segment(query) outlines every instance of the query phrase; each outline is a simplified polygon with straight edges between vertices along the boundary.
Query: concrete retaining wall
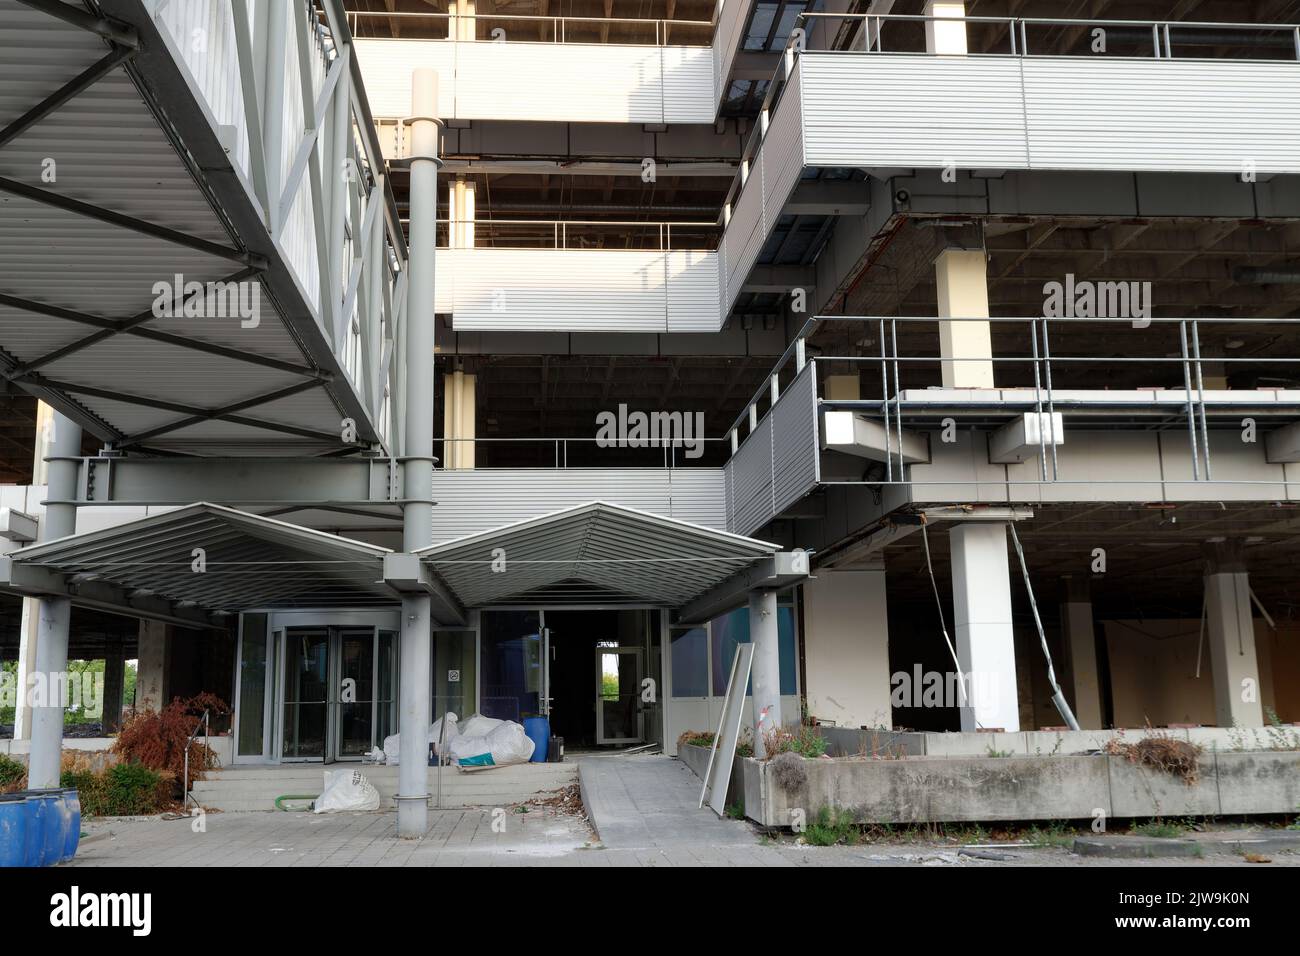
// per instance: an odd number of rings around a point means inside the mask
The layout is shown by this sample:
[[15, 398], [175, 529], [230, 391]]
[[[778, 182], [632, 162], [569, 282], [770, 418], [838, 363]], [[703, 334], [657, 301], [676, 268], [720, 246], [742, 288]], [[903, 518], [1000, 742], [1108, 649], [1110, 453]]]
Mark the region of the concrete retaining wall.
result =
[[[703, 782], [706, 774], [711, 752], [710, 748], [692, 745], [681, 745], [678, 749], [678, 757]], [[743, 803], [744, 793], [744, 784], [742, 758], [734, 759], [725, 805]]]
[[1300, 807], [1300, 751], [1223, 753], [1208, 750], [1202, 757], [1198, 783], [1189, 787], [1179, 778], [1113, 756], [977, 757], [911, 757], [893, 760], [847, 759], [805, 760], [808, 781], [791, 795], [777, 787], [766, 764], [751, 758], [741, 760], [747, 817], [767, 826], [790, 826], [792, 810], [802, 809], [811, 820], [823, 806], [850, 812], [861, 823], [967, 822], [1090, 819], [1102, 812], [1107, 818], [1295, 813]]
[[821, 726], [817, 732], [827, 740], [829, 756], [848, 757], [869, 754], [885, 757], [912, 756], [950, 757], [1025, 756], [1056, 756], [1095, 753], [1114, 740], [1132, 743], [1153, 736], [1185, 741], [1209, 751], [1253, 751], [1300, 750], [1300, 727], [1286, 726], [1243, 729], [1202, 727], [1194, 728], [1060, 731], [1028, 731], [1009, 733], [915, 732]]

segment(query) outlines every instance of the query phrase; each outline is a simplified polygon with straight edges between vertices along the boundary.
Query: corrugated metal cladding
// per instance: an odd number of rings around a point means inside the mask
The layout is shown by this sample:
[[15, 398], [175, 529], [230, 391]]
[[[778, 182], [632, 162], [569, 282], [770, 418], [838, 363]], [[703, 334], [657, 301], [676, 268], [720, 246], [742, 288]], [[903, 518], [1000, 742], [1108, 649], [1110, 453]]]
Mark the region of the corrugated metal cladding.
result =
[[[383, 556], [388, 549], [211, 504], [200, 503], [24, 549], [12, 557], [19, 564], [50, 569], [68, 575], [87, 574], [129, 592], [141, 588], [173, 601], [191, 601], [202, 609], [238, 611], [251, 607], [350, 606], [394, 603], [397, 595], [381, 582]], [[197, 546], [204, 549], [208, 568], [202, 575], [193, 572], [191, 550]]]
[[712, 50], [707, 47], [672, 47], [522, 42], [468, 42], [417, 40], [360, 39], [355, 42], [373, 114], [378, 117], [404, 117], [410, 114], [411, 72], [421, 66], [439, 70], [439, 107], [444, 119], [667, 123], [709, 123], [714, 119]]
[[1035, 168], [1241, 172], [1244, 162], [1251, 161], [1260, 172], [1300, 172], [1300, 63], [1259, 61], [1109, 60], [1034, 57], [1023, 61], [1031, 165]]
[[749, 19], [750, 12], [755, 4], [755, 0], [722, 0], [722, 5], [717, 17], [712, 52], [714, 71], [714, 102], [720, 101], [725, 93], [725, 85], [730, 76], [731, 66], [744, 38], [742, 32]]
[[439, 250], [435, 282], [436, 310], [453, 315], [453, 329], [467, 331], [502, 330], [533, 331], [717, 331], [721, 325], [717, 307], [717, 253], [704, 251], [674, 251], [476, 248]]
[[773, 513], [778, 514], [815, 488], [819, 478], [819, 448], [815, 364], [809, 363], [787, 388], [772, 411], [773, 429], [772, 455]]
[[[601, 501], [594, 501], [415, 552], [467, 607], [524, 601], [602, 604], [613, 601], [679, 606], [778, 549], [775, 545]], [[487, 574], [497, 548], [504, 552], [505, 570]]]
[[595, 500], [606, 501], [716, 529], [726, 528], [726, 510], [722, 470], [715, 468], [652, 469], [520, 469], [436, 470], [434, 474], [434, 541], [445, 541]]
[[1259, 172], [1300, 172], [1300, 64], [1294, 62], [1060, 57], [953, 57], [810, 53], [801, 56], [806, 162], [808, 166], [883, 166], [1046, 169], [1239, 172], [1251, 161]]
[[747, 535], [764, 526], [787, 507], [813, 490], [819, 481], [819, 451], [815, 367], [811, 362], [789, 385], [772, 410], [760, 420], [758, 427], [743, 443], [724, 469], [728, 493], [727, 528], [734, 533]]
[[789, 197], [798, 182], [804, 166], [804, 152], [800, 68], [796, 67], [770, 121], [767, 134], [755, 155], [745, 184], [735, 204], [723, 241], [724, 254], [728, 269], [725, 286], [724, 313], [729, 312]]
[[772, 446], [771, 419], [770, 414], [761, 420], [756, 430], [747, 437], [736, 454], [731, 458], [726, 467], [729, 471], [728, 530], [734, 533], [744, 533], [741, 529], [752, 530], [763, 526], [772, 518]]
[[961, 58], [896, 55], [805, 53], [800, 59], [803, 95], [805, 153], [808, 166], [944, 166], [951, 162], [963, 167], [1024, 168], [1027, 162], [1023, 102], [1021, 94], [1020, 59], [991, 57]]

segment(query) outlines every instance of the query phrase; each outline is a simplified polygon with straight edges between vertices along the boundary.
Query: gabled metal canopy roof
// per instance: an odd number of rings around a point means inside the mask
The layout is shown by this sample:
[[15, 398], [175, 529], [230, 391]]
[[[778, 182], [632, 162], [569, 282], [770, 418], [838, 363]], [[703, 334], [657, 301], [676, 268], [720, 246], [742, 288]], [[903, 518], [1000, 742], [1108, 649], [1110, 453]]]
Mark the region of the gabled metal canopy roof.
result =
[[467, 607], [512, 603], [580, 605], [643, 604], [679, 607], [760, 560], [780, 551], [777, 545], [601, 501], [594, 501], [422, 549], [415, 553]]
[[398, 603], [403, 592], [423, 591], [435, 597], [435, 618], [445, 623], [464, 623], [463, 609], [504, 604], [604, 606], [645, 605], [692, 609], [710, 615], [740, 603], [750, 588], [789, 586], [807, 572], [791, 573], [789, 558], [777, 545], [606, 502], [594, 501], [407, 554], [231, 508], [202, 502], [107, 528], [34, 545], [0, 557], [0, 589], [30, 595], [65, 595], [78, 604], [193, 626], [211, 624], [210, 614], [256, 609], [389, 606]]
[[[0, 586], [28, 594], [63, 594], [88, 605], [111, 606], [128, 613], [204, 622], [207, 612], [280, 607], [355, 607], [393, 604], [399, 597], [383, 580], [383, 558], [388, 549], [213, 504], [199, 503], [97, 531], [78, 534], [25, 548], [0, 559]], [[195, 549], [202, 549], [203, 570], [196, 569]]]

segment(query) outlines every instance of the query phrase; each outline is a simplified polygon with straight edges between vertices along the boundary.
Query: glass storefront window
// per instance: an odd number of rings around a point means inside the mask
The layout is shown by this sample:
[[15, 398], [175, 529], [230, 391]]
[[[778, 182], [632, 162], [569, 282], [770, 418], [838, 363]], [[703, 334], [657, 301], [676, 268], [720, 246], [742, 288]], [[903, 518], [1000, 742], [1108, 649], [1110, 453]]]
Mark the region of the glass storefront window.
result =
[[266, 706], [268, 639], [266, 614], [245, 614], [242, 620], [241, 643], [239, 670], [239, 728], [237, 746], [237, 755], [259, 757], [264, 755]]
[[486, 716], [520, 722], [523, 718], [540, 713], [541, 660], [540, 614], [536, 611], [485, 611], [481, 613], [482, 675], [479, 711]]
[[708, 697], [708, 632], [704, 626], [685, 629], [673, 629], [671, 638], [672, 684], [672, 696], [676, 698]]
[[[713, 696], [725, 696], [737, 645], [750, 642], [748, 607], [741, 607], [711, 622], [712, 636]], [[778, 607], [778, 643], [780, 663], [780, 691], [783, 696], [797, 695], [797, 646], [795, 631], [794, 607], [783, 602]], [[746, 694], [752, 693], [752, 679]]]
[[433, 637], [432, 674], [432, 719], [436, 721], [449, 711], [463, 720], [475, 711], [476, 667], [476, 633], [471, 630], [435, 631]]

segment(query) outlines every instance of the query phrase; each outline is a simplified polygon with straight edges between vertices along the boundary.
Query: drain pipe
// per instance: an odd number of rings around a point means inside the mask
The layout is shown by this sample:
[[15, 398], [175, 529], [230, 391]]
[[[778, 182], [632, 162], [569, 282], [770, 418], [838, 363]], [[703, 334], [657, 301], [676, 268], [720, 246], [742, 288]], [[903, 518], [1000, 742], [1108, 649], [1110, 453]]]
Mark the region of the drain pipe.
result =
[[[440, 122], [437, 117], [438, 75], [433, 69], [416, 69], [412, 78], [410, 194], [410, 225], [405, 359], [406, 409], [404, 463], [406, 502], [403, 507], [403, 550], [409, 554], [432, 543], [432, 504], [434, 372], [434, 285], [438, 154]], [[400, 740], [397, 831], [400, 838], [419, 839], [428, 829], [428, 735], [431, 711], [431, 600], [427, 593], [410, 593], [403, 596], [400, 657], [401, 663], [399, 728]]]

